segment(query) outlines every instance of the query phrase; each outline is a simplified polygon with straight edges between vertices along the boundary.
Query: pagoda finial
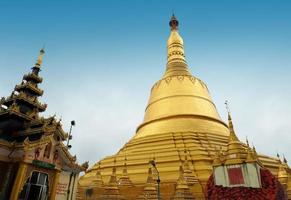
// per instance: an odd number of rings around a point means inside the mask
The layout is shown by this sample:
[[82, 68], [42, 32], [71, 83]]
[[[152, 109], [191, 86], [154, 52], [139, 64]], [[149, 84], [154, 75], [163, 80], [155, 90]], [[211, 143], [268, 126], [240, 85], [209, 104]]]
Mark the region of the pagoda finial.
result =
[[226, 109], [227, 111], [230, 116], [230, 114], [229, 101], [227, 100], [225, 101]]
[[123, 170], [122, 175], [119, 180], [118, 183], [120, 186], [124, 186], [131, 187], [132, 185], [132, 183], [128, 175], [127, 168], [127, 158], [125, 153], [124, 163], [124, 167]]
[[249, 148], [249, 143], [247, 135], [246, 137], [246, 143]]
[[175, 187], [180, 188], [188, 188], [188, 187], [186, 179], [184, 175], [184, 170], [182, 165], [180, 165], [179, 168], [179, 175], [177, 183], [177, 186]]
[[177, 30], [178, 28], [179, 23], [177, 19], [174, 14], [173, 12], [170, 22], [169, 23], [169, 24], [171, 28], [171, 30]]
[[117, 188], [117, 184], [116, 171], [116, 156], [114, 159], [114, 165], [112, 169], [112, 173], [110, 177], [109, 182], [108, 184], [112, 186], [116, 186]]
[[239, 141], [239, 140], [236, 135], [234, 129], [231, 116], [230, 112], [229, 103], [226, 99], [225, 103], [228, 114], [229, 132], [230, 130], [230, 141]]
[[44, 47], [42, 48], [41, 49], [38, 56], [37, 61], [35, 64], [35, 67], [40, 68], [41, 65], [43, 60], [43, 56], [45, 52]]
[[191, 75], [191, 74], [188, 69], [187, 64], [185, 57], [183, 40], [178, 31], [178, 27], [179, 23], [177, 19], [174, 14], [173, 14], [169, 23], [171, 30], [171, 32], [167, 42], [167, 68], [164, 77], [172, 76], [177, 75]]
[[253, 151], [255, 155], [256, 156], [257, 156], [257, 152], [255, 147], [253, 143]]
[[283, 162], [287, 164], [288, 161], [287, 160], [284, 154], [283, 155]]
[[127, 175], [127, 156], [125, 152], [124, 162], [123, 175]]
[[147, 180], [148, 185], [150, 183], [151, 184], [155, 184], [152, 171], [152, 167], [150, 163], [152, 161], [149, 161], [148, 175]]
[[98, 167], [96, 171], [95, 177], [92, 183], [94, 185], [92, 186], [98, 187], [102, 187], [104, 183], [103, 182], [101, 172], [101, 161], [98, 162]]

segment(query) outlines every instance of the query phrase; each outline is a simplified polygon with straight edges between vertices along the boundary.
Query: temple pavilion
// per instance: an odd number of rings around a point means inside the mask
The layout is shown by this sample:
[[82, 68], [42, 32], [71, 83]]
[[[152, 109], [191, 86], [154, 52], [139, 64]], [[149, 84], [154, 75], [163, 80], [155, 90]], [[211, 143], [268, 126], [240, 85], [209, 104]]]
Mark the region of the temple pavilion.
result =
[[60, 120], [57, 120], [55, 116], [48, 117], [44, 117], [40, 114], [46, 110], [47, 105], [40, 102], [38, 98], [43, 95], [43, 91], [38, 86], [43, 80], [39, 75], [41, 67], [44, 49], [41, 49], [36, 63], [32, 68], [31, 72], [24, 75], [21, 83], [16, 85], [10, 96], [1, 98], [0, 103], [0, 200], [48, 200], [75, 199], [78, 177], [80, 172], [87, 170], [88, 164], [79, 165], [76, 161], [76, 156], [71, 155], [67, 146], [63, 142], [68, 138], [68, 134], [63, 129]]
[[170, 34], [167, 44], [167, 61], [165, 73], [152, 87], [150, 97], [146, 108], [143, 122], [138, 126], [134, 135], [115, 155], [108, 156], [94, 164], [79, 181], [78, 199], [161, 199], [165, 200], [174, 199], [247, 199], [257, 193], [259, 199], [286, 199], [287, 195], [291, 200], [291, 172], [286, 159], [276, 158], [257, 153], [254, 148], [240, 141], [234, 133], [231, 119], [228, 124], [220, 118], [215, 105], [211, 98], [207, 85], [200, 79], [192, 75], [188, 67], [185, 57], [183, 40], [178, 31], [179, 23], [175, 16], [171, 17], [170, 24]]

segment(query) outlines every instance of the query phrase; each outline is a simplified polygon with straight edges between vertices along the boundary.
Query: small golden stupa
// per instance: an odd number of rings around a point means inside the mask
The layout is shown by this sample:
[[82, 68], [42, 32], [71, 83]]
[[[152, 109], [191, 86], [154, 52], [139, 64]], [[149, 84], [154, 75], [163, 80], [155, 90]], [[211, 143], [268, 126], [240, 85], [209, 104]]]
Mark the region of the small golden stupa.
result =
[[[201, 80], [191, 74], [188, 67], [185, 57], [183, 40], [179, 33], [178, 28], [179, 23], [174, 14], [169, 22], [171, 30], [167, 45], [167, 61], [166, 70], [162, 78], [153, 85], [148, 104], [146, 108], [143, 122], [137, 127], [135, 135], [114, 155], [106, 157], [89, 169], [84, 176], [79, 179], [79, 199], [85, 199], [86, 190], [91, 187], [97, 177], [96, 174], [100, 170], [105, 186], [108, 183], [112, 174], [112, 169], [116, 167], [116, 175], [119, 179], [124, 176], [124, 159], [126, 156], [126, 174], [133, 186], [128, 188], [127, 192], [122, 194], [125, 199], [136, 199], [141, 197], [145, 192], [145, 188], [149, 186], [148, 175], [149, 160], [154, 158], [160, 177], [160, 190], [162, 199], [181, 199], [180, 196], [189, 196], [189, 190], [195, 199], [205, 199], [205, 187], [208, 179], [213, 172], [213, 162], [219, 150], [223, 151], [227, 150], [230, 132], [228, 125], [221, 119], [213, 102], [206, 84]], [[278, 159], [262, 155], [258, 155], [260, 162], [274, 174], [278, 174], [279, 164]], [[157, 178], [157, 174], [154, 170], [153, 174], [155, 181]], [[180, 191], [186, 191], [185, 195]], [[95, 189], [93, 188], [93, 199]], [[291, 187], [291, 180], [288, 187]]]

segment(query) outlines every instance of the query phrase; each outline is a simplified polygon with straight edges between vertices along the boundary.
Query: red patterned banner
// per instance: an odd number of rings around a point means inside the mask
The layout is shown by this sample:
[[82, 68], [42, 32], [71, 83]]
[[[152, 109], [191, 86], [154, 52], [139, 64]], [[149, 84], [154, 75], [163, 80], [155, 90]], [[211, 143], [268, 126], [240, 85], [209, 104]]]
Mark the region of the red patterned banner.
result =
[[235, 168], [229, 168], [227, 169], [228, 173], [229, 181], [230, 185], [239, 185], [244, 184], [244, 180], [242, 171], [241, 167], [237, 167]]

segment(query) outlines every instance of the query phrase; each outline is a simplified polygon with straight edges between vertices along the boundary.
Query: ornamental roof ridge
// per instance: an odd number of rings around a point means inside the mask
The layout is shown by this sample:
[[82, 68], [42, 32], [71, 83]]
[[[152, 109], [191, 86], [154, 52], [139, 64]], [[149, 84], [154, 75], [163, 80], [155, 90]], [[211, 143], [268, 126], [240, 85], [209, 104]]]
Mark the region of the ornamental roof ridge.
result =
[[68, 159], [71, 165], [78, 169], [82, 171], [86, 171], [88, 168], [88, 161], [87, 161], [84, 163], [80, 165], [76, 162], [77, 158], [76, 160], [76, 155], [72, 156], [73, 155], [69, 152], [68, 147], [63, 144], [63, 142], [59, 141], [57, 145], [56, 143], [56, 147], [60, 147], [58, 149], [62, 151]]
[[[173, 78], [178, 78], [176, 79], [182, 82], [186, 76], [193, 84], [195, 84], [197, 80], [201, 85], [203, 87], [207, 89], [209, 93], [209, 91], [207, 85], [200, 79], [195, 76], [191, 75], [169, 75], [171, 76], [164, 77], [159, 80], [152, 86], [151, 91], [155, 88], [160, 86], [160, 84], [164, 81], [168, 84], [170, 83]], [[182, 77], [184, 78], [181, 78]]]

